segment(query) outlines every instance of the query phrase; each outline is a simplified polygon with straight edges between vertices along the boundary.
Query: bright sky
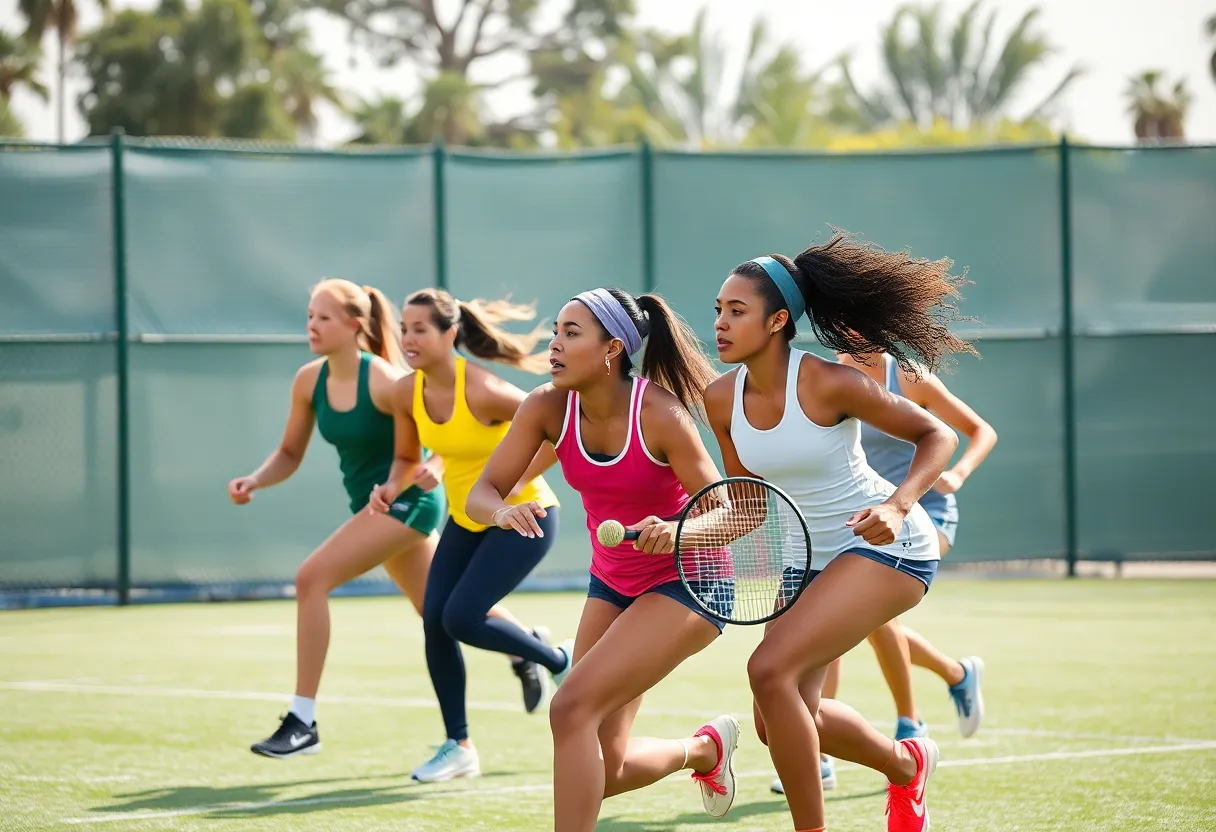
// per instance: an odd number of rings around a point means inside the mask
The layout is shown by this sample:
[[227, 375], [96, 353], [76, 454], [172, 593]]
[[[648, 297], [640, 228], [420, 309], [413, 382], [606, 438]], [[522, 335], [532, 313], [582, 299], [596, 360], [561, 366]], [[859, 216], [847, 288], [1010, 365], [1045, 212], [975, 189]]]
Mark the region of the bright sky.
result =
[[[1216, 12], [1212, 0], [1041, 0], [1040, 24], [1060, 52], [1026, 87], [1020, 100], [1029, 105], [1048, 92], [1073, 62], [1087, 68], [1087, 74], [1074, 85], [1060, 108], [1069, 130], [1090, 141], [1121, 144], [1133, 141], [1124, 95], [1128, 76], [1149, 69], [1164, 70], [1170, 84], [1183, 77], [1194, 99], [1186, 130], [1192, 141], [1216, 142], [1216, 86], [1208, 67], [1214, 45], [1203, 33], [1203, 21]], [[878, 77], [878, 29], [905, 0], [850, 0], [843, 2], [796, 0], [636, 0], [641, 23], [672, 31], [686, 31], [698, 9], [708, 5], [712, 28], [731, 37], [736, 61], [746, 45], [746, 34], [754, 15], [766, 16], [772, 32], [798, 46], [808, 67], [818, 66], [846, 49], [855, 55], [855, 77], [864, 89]], [[417, 79], [409, 69], [381, 70], [351, 55], [344, 26], [330, 19], [313, 17], [313, 44], [325, 55], [336, 85], [365, 97], [389, 94], [406, 97], [417, 88]], [[54, 107], [21, 93], [14, 103], [32, 138], [53, 141], [55, 130]], [[1028, 0], [988, 0], [988, 8], [999, 8], [998, 31], [1006, 31], [1032, 3]], [[339, 142], [351, 134], [350, 124], [335, 112], [323, 112], [321, 143]], [[68, 138], [74, 141], [86, 132], [74, 102], [85, 88], [81, 78], [69, 81]], [[21, 29], [14, 0], [0, 0], [0, 26], [12, 32]], [[496, 110], [505, 113], [517, 111], [526, 99], [508, 90], [492, 101]], [[475, 80], [486, 81], [519, 69], [508, 61], [485, 67]], [[95, 26], [101, 14], [91, 0], [79, 0], [83, 29]], [[52, 58], [54, 47], [48, 36], [43, 81], [53, 89]], [[113, 0], [114, 7], [154, 7], [158, 0]], [[943, 0], [950, 20], [969, 4], [964, 0]]]

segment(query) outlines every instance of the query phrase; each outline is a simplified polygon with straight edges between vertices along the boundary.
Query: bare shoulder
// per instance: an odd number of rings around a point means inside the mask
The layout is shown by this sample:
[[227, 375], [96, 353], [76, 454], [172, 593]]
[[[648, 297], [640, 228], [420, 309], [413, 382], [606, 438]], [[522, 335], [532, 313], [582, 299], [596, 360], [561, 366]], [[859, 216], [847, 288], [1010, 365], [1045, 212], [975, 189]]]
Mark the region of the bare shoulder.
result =
[[540, 425], [547, 439], [555, 444], [561, 434], [566, 414], [568, 392], [557, 388], [549, 381], [528, 392], [516, 413], [515, 422], [525, 421]]
[[645, 386], [640, 407], [640, 416], [643, 423], [643, 429], [649, 433], [653, 430], [664, 431], [690, 429], [696, 432], [696, 421], [693, 416], [678, 398], [671, 392], [653, 382]]
[[706, 389], [704, 397], [706, 413], [711, 422], [721, 422], [729, 424], [733, 404], [734, 390], [737, 378], [741, 370], [739, 366], [719, 376]]
[[799, 393], [803, 395], [810, 393], [821, 396], [828, 395], [864, 384], [868, 379], [864, 372], [856, 368], [837, 361], [828, 361], [810, 353], [804, 353], [801, 358], [798, 375], [798, 383]]
[[327, 360], [321, 357], [308, 362], [297, 370], [293, 383], [293, 396], [311, 399], [322, 368]]
[[558, 389], [549, 381], [531, 390], [526, 396], [522, 407], [526, 407], [532, 412], [553, 412], [564, 413], [568, 396], [568, 391]]
[[405, 370], [377, 356], [373, 356], [369, 365], [369, 380], [373, 383], [391, 385], [406, 374]]
[[523, 391], [514, 384], [500, 377], [488, 369], [469, 360], [466, 364], [466, 396], [470, 393], [484, 393], [491, 396], [508, 395], [523, 398]]

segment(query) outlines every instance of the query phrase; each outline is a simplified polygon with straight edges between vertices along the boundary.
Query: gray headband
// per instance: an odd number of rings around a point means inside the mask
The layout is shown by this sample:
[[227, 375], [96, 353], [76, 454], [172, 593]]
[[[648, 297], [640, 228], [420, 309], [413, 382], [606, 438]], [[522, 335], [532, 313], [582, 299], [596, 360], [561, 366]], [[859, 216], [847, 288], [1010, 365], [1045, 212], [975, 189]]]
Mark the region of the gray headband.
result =
[[642, 348], [642, 338], [636, 326], [619, 301], [606, 289], [598, 288], [578, 294], [575, 299], [585, 304], [613, 338], [621, 340], [625, 346], [626, 354], [632, 356]]

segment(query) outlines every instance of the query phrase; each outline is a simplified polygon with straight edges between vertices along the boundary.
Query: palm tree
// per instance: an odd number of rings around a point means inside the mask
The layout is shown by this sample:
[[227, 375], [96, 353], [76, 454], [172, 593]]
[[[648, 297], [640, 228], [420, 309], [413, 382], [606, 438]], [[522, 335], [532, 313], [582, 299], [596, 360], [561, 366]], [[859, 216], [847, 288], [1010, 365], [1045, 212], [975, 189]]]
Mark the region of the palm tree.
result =
[[[53, 29], [58, 37], [59, 50], [57, 58], [57, 139], [61, 144], [64, 139], [64, 126], [66, 99], [65, 87], [69, 48], [76, 43], [78, 31], [78, 12], [75, 0], [18, 0], [18, 9], [27, 22], [26, 38], [36, 44], [40, 44], [44, 33], [49, 29]], [[108, 11], [110, 0], [97, 0], [102, 9]]]
[[1163, 97], [1157, 89], [1157, 84], [1165, 76], [1159, 71], [1151, 70], [1131, 77], [1126, 93], [1129, 103], [1128, 111], [1134, 118], [1134, 130], [1138, 141], [1145, 143], [1184, 140], [1184, 123], [1192, 99], [1183, 80], [1179, 80], [1174, 86], [1169, 97]]
[[[1211, 39], [1216, 40], [1216, 13], [1206, 21], [1205, 27], [1207, 34]], [[1214, 48], [1210, 60], [1210, 68], [1214, 81], [1216, 81], [1216, 48]]]
[[[997, 12], [990, 12], [981, 29], [977, 30], [982, 0], [975, 0], [949, 28], [943, 21], [941, 4], [902, 6], [882, 31], [881, 54], [887, 85], [864, 95], [854, 84], [847, 58], [841, 60], [842, 82], [846, 94], [836, 115], [842, 120], [860, 123], [871, 129], [906, 120], [924, 129], [939, 121], [962, 129], [977, 123], [993, 123], [1007, 117], [1015, 96], [1031, 74], [1055, 51], [1048, 41], [1032, 27], [1042, 10], [1030, 8], [1012, 29], [993, 58], [990, 52]], [[1083, 71], [1074, 65], [1053, 89], [1018, 120], [1040, 119]]]
[[787, 45], [772, 50], [770, 36], [762, 19], [753, 23], [738, 85], [729, 89], [725, 75], [726, 41], [710, 34], [704, 8], [700, 9], [688, 34], [672, 38], [653, 32], [641, 33], [626, 52], [623, 62], [630, 78], [617, 97], [617, 103], [625, 107], [640, 107], [650, 114], [649, 136], [665, 143], [682, 143], [701, 148], [734, 143], [745, 137], [748, 144], [792, 146], [807, 143], [812, 128], [819, 123], [811, 106], [817, 101], [819, 73], [803, 74], [797, 52]]
[[387, 145], [400, 144], [404, 142], [404, 137], [410, 121], [405, 101], [394, 97], [384, 97], [377, 100], [361, 100], [350, 114], [361, 133], [351, 141], [352, 144]]
[[47, 88], [38, 81], [36, 76], [41, 59], [41, 52], [37, 45], [23, 39], [14, 37], [0, 29], [0, 100], [7, 102], [11, 97], [13, 90], [20, 84], [45, 101], [50, 96]]

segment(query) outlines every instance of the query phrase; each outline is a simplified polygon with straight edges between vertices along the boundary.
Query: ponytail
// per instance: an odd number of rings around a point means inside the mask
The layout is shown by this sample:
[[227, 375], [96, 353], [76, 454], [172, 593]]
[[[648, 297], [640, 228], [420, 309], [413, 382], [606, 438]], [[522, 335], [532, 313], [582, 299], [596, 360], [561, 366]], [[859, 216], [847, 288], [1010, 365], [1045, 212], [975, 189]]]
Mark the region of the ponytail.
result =
[[[607, 292], [617, 300], [645, 342], [640, 369], [641, 375], [673, 393], [689, 412], [702, 414], [704, 390], [718, 375], [702, 350], [695, 334], [685, 321], [658, 294], [644, 294], [636, 298], [619, 288], [607, 288]], [[628, 377], [634, 368], [628, 354], [622, 353], [620, 365], [622, 375]], [[597, 316], [605, 338], [613, 337]]]
[[[945, 258], [934, 261], [911, 257], [906, 251], [888, 252], [874, 244], [857, 239], [838, 230], [826, 244], [807, 248], [792, 259], [780, 254], [770, 255], [789, 272], [804, 300], [813, 333], [825, 348], [856, 357], [883, 351], [893, 356], [902, 369], [915, 374], [939, 369], [958, 353], [978, 354], [975, 348], [949, 331], [951, 322], [967, 320], [956, 306], [961, 287], [967, 283], [965, 275], [951, 275], [953, 261]], [[737, 267], [733, 273], [753, 279], [765, 300], [767, 316], [788, 307], [778, 287], [760, 264], [750, 261]], [[796, 336], [795, 322], [791, 317], [782, 332], [787, 343]]]
[[480, 301], [458, 301], [447, 292], [439, 289], [424, 289], [411, 294], [406, 300], [406, 305], [430, 306], [433, 324], [442, 332], [457, 328], [455, 346], [478, 358], [503, 364], [536, 374], [546, 373], [549, 367], [547, 354], [533, 352], [541, 341], [550, 335], [544, 327], [539, 327], [526, 334], [512, 333], [497, 325], [506, 321], [530, 321], [536, 318], [535, 304], [516, 304], [506, 300]]
[[643, 294], [637, 298], [637, 306], [644, 313], [649, 325], [649, 332], [641, 364], [642, 375], [673, 393], [689, 411], [703, 412], [704, 391], [718, 375], [702, 350], [695, 334], [684, 319], [675, 312], [662, 297], [654, 294]]
[[361, 286], [343, 278], [325, 278], [312, 289], [313, 293], [327, 292], [338, 300], [347, 316], [358, 323], [357, 343], [360, 349], [373, 354], [399, 367], [406, 367], [398, 336], [399, 328], [394, 308], [381, 291], [371, 286]]
[[362, 338], [368, 351], [399, 367], [406, 366], [399, 339], [399, 323], [396, 319], [395, 308], [381, 291], [371, 286], [364, 286], [363, 289], [369, 300], [368, 316], [362, 331]]

